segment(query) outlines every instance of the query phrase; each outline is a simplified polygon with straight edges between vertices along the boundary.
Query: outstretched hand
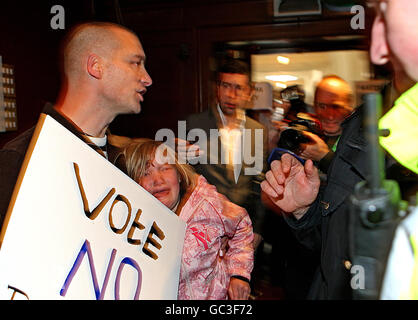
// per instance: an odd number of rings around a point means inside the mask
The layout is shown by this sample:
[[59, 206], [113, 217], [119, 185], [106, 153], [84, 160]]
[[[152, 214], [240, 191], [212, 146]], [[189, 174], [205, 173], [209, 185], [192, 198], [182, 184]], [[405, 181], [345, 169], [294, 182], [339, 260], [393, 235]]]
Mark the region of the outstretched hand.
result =
[[266, 179], [261, 184], [262, 191], [268, 196], [273, 203], [283, 211], [287, 213], [293, 213], [295, 217], [299, 219], [305, 214], [309, 207], [315, 199], [318, 193], [320, 182], [318, 171], [311, 160], [307, 160], [303, 166], [296, 158], [289, 154], [284, 154], [280, 160], [276, 160], [271, 163], [271, 169], [266, 174]]

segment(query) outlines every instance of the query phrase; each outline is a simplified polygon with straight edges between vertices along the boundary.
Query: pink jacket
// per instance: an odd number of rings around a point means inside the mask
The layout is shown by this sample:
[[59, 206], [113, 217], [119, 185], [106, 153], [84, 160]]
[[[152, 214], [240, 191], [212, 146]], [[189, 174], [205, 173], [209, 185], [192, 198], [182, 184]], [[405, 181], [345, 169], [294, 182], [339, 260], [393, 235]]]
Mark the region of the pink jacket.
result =
[[[199, 300], [204, 299], [227, 299], [227, 293], [230, 277], [235, 274], [249, 279], [253, 268], [253, 234], [251, 221], [245, 209], [234, 204], [225, 197], [217, 192], [215, 187], [209, 184], [203, 176], [199, 176], [196, 186], [180, 209], [179, 217], [184, 220], [187, 224], [181, 264], [178, 298], [182, 300], [187, 299]], [[228, 249], [222, 258], [221, 252], [222, 237], [228, 237]]]

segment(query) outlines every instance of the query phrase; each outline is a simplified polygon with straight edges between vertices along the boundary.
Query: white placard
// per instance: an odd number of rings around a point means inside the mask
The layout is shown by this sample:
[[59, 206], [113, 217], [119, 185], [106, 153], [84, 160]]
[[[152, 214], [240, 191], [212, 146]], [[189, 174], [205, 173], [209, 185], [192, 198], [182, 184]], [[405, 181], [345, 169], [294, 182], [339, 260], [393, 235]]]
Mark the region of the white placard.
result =
[[273, 97], [273, 89], [270, 83], [266, 82], [258, 82], [254, 84], [253, 104], [252, 109], [257, 110], [259, 110], [272, 109]]
[[180, 263], [185, 231], [185, 223], [146, 191], [95, 151], [49, 116], [42, 115], [33, 137], [38, 137], [35, 144], [33, 139], [20, 174], [14, 195], [1, 233], [0, 266], [0, 298], [5, 299], [15, 298], [32, 299], [177, 299]]

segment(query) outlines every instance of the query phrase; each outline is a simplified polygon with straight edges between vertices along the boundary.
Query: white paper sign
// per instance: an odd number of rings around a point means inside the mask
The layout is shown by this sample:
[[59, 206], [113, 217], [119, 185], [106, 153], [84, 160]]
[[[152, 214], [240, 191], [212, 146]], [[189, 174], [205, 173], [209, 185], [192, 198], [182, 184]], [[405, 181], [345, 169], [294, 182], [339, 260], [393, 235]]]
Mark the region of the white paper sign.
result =
[[0, 252], [0, 299], [17, 298], [48, 299], [177, 299], [180, 262], [186, 224], [156, 199], [95, 151], [49, 116], [42, 116], [36, 128], [41, 128], [36, 144], [31, 143], [29, 151], [34, 147], [28, 162], [28, 155], [22, 168], [26, 168], [19, 178], [20, 188], [15, 193], [14, 207], [10, 207], [1, 236], [2, 242]]
[[253, 105], [252, 109], [257, 110], [272, 109], [273, 97], [273, 89], [270, 83], [266, 82], [258, 82], [254, 84]]

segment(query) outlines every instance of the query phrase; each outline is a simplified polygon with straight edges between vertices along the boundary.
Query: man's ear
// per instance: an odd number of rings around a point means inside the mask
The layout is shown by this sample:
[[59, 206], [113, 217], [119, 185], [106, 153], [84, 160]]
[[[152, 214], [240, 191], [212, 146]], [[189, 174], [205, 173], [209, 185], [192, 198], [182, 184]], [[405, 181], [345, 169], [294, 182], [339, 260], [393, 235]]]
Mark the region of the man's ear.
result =
[[97, 79], [98, 79], [102, 78], [103, 72], [102, 65], [102, 61], [99, 56], [98, 56], [95, 54], [91, 54], [88, 56], [87, 63], [87, 71], [89, 74], [91, 76]]
[[389, 54], [390, 54], [386, 36], [386, 27], [384, 19], [381, 15], [377, 15], [375, 19], [373, 25], [371, 35], [370, 57], [372, 62], [377, 65], [383, 65], [389, 62]]

